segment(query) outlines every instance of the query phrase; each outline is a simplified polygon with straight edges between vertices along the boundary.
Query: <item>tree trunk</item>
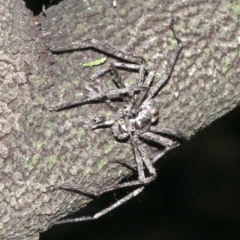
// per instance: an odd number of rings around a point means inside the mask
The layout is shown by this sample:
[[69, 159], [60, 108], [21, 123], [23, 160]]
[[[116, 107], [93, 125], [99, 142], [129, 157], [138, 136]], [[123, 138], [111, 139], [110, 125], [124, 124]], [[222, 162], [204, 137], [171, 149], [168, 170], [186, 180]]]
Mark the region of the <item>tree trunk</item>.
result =
[[[192, 1], [174, 2], [157, 0], [143, 1], [116, 1], [116, 6], [110, 1], [85, 1], [73, 0], [63, 1], [47, 10], [46, 17], [34, 18], [22, 0], [0, 0], [1, 22], [1, 45], [0, 64], [1, 68], [0, 101], [0, 154], [1, 178], [0, 239], [38, 239], [38, 233], [45, 230], [57, 220], [86, 205], [92, 199], [80, 194], [53, 188], [65, 183], [78, 185], [84, 189], [114, 185], [132, 172], [110, 160], [116, 159], [134, 163], [134, 156], [129, 142], [119, 142], [114, 139], [110, 128], [91, 130], [90, 119], [97, 116], [111, 115], [109, 108], [102, 103], [85, 105], [58, 112], [47, 112], [46, 107], [78, 98], [86, 94], [85, 81], [92, 73], [104, 67], [85, 68], [81, 64], [105, 57], [106, 53], [91, 48], [83, 41], [82, 50], [57, 53], [52, 54], [51, 49], [88, 38], [94, 38], [102, 42], [106, 42], [120, 49], [143, 56], [147, 60], [148, 68], [156, 71], [155, 81], [159, 80], [166, 73], [168, 65], [175, 52], [177, 45], [169, 27], [171, 19], [175, 18], [175, 29], [184, 46], [170, 79], [155, 99], [160, 107], [159, 125], [178, 129], [190, 137], [237, 106], [240, 101], [239, 58], [238, 52], [240, 31], [238, 20], [240, 12], [236, 1]], [[104, 77], [95, 81], [94, 85], [99, 84], [104, 89], [116, 89], [107, 73]], [[120, 71], [127, 84], [132, 84], [137, 78], [139, 73]], [[145, 146], [150, 157], [155, 156], [158, 150], [155, 146]], [[107, 54], [107, 61], [104, 66], [115, 60], [113, 56]]]

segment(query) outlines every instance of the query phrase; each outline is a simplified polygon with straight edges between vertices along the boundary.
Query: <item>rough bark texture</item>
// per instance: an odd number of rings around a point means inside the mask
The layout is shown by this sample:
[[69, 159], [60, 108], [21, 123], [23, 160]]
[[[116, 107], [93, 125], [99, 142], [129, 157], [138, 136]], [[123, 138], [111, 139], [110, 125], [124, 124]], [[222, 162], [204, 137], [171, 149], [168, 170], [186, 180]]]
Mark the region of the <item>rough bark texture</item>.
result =
[[[109, 128], [92, 131], [89, 126], [90, 119], [97, 115], [110, 115], [111, 111], [103, 104], [93, 104], [58, 112], [47, 112], [44, 107], [85, 95], [84, 80], [101, 66], [92, 69], [82, 67], [82, 63], [101, 58], [104, 54], [90, 49], [53, 55], [45, 47], [68, 44], [69, 42], [91, 37], [145, 57], [148, 62], [148, 68], [157, 70], [156, 81], [164, 74], [176, 47], [176, 43], [169, 28], [171, 17], [176, 19], [176, 30], [184, 43], [184, 47], [170, 80], [157, 97], [161, 109], [159, 121], [161, 125], [178, 129], [191, 136], [231, 110], [240, 103], [239, 56], [240, 33], [239, 22], [240, 6], [237, 1], [190, 1], [164, 1], [160, 0], [140, 1], [117, 0], [117, 6], [113, 7], [113, 1], [75, 0], [61, 1], [58, 6], [54, 6], [47, 11], [47, 17], [34, 18], [21, 0], [0, 0], [1, 47], [0, 56], [1, 79], [0, 84], [0, 166], [1, 188], [0, 201], [0, 239], [38, 239], [38, 233], [47, 229], [50, 224], [69, 213], [86, 205], [91, 199], [78, 194], [60, 190], [52, 191], [51, 187], [59, 185], [65, 182], [79, 185], [84, 188], [110, 185], [115, 184], [128, 174], [127, 170], [117, 164], [109, 163], [110, 159], [124, 159], [130, 162], [134, 160], [130, 144], [115, 141]], [[108, 75], [94, 83], [107, 88], [114, 88]], [[131, 84], [137, 77], [137, 73], [121, 72], [126, 78], [126, 84]], [[153, 147], [146, 147], [151, 157], [156, 153], [157, 149]], [[115, 60], [109, 56], [107, 62]], [[41, 22], [41, 30], [37, 21]]]

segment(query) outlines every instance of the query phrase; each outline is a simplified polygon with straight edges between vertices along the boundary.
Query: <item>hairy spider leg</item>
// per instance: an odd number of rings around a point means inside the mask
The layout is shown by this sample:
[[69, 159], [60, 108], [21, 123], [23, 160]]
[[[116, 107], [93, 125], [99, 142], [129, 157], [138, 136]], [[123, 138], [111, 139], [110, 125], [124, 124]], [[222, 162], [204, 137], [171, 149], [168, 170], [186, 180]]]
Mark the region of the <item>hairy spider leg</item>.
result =
[[[131, 171], [136, 172], [137, 172], [137, 167], [136, 163], [134, 164], [126, 163], [125, 161], [119, 160], [114, 159], [114, 160], [111, 161], [111, 162], [120, 164], [130, 169]], [[153, 163], [151, 164], [153, 164], [166, 154], [166, 153], [172, 149], [173, 148], [167, 147], [166, 146], [164, 150], [163, 150], [155, 156], [151, 162]]]
[[149, 91], [148, 99], [154, 98], [162, 87], [163, 87], [170, 78], [172, 74], [176, 63], [179, 56], [181, 52], [183, 47], [183, 43], [182, 42], [175, 32], [174, 27], [174, 20], [172, 19], [170, 26], [170, 28], [173, 34], [176, 41], [177, 41], [178, 47], [175, 54], [170, 63], [168, 66], [168, 69], [165, 75], [165, 76], [155, 83], [155, 84], [152, 89], [149, 90]]
[[[180, 142], [184, 141], [189, 140], [189, 137], [185, 134], [184, 133], [174, 129], [167, 127], [157, 127], [152, 125], [148, 130], [148, 134], [139, 134], [141, 135], [139, 136], [148, 141], [153, 141], [165, 147], [159, 154], [157, 154], [151, 162], [153, 164], [169, 151], [176, 146], [177, 143]], [[134, 171], [137, 171], [136, 166], [136, 164], [131, 164], [124, 162], [126, 161], [118, 160], [112, 160], [112, 162], [115, 162], [123, 165]], [[168, 136], [177, 140], [171, 140], [168, 138], [157, 135], [159, 134], [164, 134], [162, 135]]]
[[[170, 149], [166, 148], [162, 153], [158, 155], [156, 160], [151, 162], [148, 158], [145, 151], [141, 145], [139, 139], [135, 138], [132, 142], [134, 146], [136, 157], [137, 164], [139, 173], [139, 179], [143, 178], [142, 179], [142, 181], [135, 181], [129, 182], [126, 184], [120, 184], [111, 188], [105, 188], [105, 191], [102, 191], [102, 190], [97, 193], [91, 195], [98, 196], [105, 192], [107, 192], [120, 188], [139, 185], [145, 185], [150, 182], [156, 178], [156, 173], [155, 169], [152, 164], [154, 162], [164, 155]], [[144, 190], [145, 186], [143, 186], [136, 189], [129, 194], [122, 198], [112, 205], [95, 214], [92, 216], [86, 216], [78, 218], [60, 220], [53, 224], [56, 225], [66, 223], [80, 222], [83, 221], [95, 220], [108, 213], [131, 199], [135, 197], [139, 194]], [[60, 187], [67, 190], [79, 191], [82, 192], [82, 190], [75, 186], [69, 185], [64, 185]], [[144, 162], [150, 173], [154, 174], [148, 178], [145, 178], [143, 165], [143, 161]], [[142, 161], [141, 159], [139, 160], [142, 156]]]
[[[125, 85], [118, 71], [117, 70], [117, 69], [113, 63], [110, 63], [109, 66], [109, 68], [111, 72], [113, 78], [112, 78], [114, 83], [115, 83], [118, 88], [125, 88]], [[104, 102], [114, 111], [117, 112], [118, 108], [109, 98], [107, 101]], [[122, 96], [123, 100], [125, 100], [129, 98], [127, 97]], [[114, 109], [113, 107], [114, 105]]]
[[[96, 96], [97, 94], [101, 94], [99, 95], [103, 94], [103, 95], [106, 93], [103, 93], [100, 86], [95, 86], [95, 89], [87, 85], [85, 85], [85, 88], [89, 91], [89, 95], [92, 96]], [[111, 100], [111, 99], [107, 97], [103, 97], [102, 101], [103, 101], [109, 106], [112, 111], [116, 112], [118, 108], [117, 107]], [[98, 100], [89, 100], [92, 101], [100, 101]]]
[[189, 140], [189, 137], [187, 135], [180, 131], [173, 129], [174, 128], [164, 127], [154, 126], [152, 125], [148, 131], [151, 132], [158, 134], [162, 134], [176, 138], [178, 141], [182, 141]]
[[116, 202], [116, 203], [108, 207], [97, 213], [93, 216], [87, 216], [78, 218], [70, 219], [65, 219], [57, 221], [54, 225], [57, 224], [69, 223], [85, 221], [89, 220], [93, 220], [97, 219], [102, 216], [110, 212], [124, 203], [135, 197], [139, 194], [144, 190], [144, 186], [143, 186], [139, 188], [138, 188], [132, 192]]
[[[139, 176], [139, 183], [140, 185], [142, 181], [145, 184], [149, 183], [157, 177], [156, 171], [153, 165], [152, 164], [151, 160], [147, 157], [147, 154], [142, 144], [137, 135], [135, 135], [134, 137], [133, 135], [132, 142], [134, 147], [133, 147], [135, 152], [135, 156], [138, 155], [138, 160], [139, 159], [137, 162], [138, 166], [141, 159], [143, 163], [144, 163], [148, 171], [149, 171], [150, 177], [145, 177], [144, 170], [143, 168], [143, 170], [139, 168], [138, 170]], [[143, 174], [144, 175], [140, 176], [140, 171], [142, 175]], [[137, 153], [138, 151], [138, 154]]]
[[[109, 98], [105, 100], [105, 102], [114, 112], [118, 112], [118, 117], [113, 120], [103, 117], [93, 119], [95, 123], [92, 125], [92, 129], [96, 129], [96, 128], [108, 126], [112, 126], [112, 131], [114, 136], [120, 140], [123, 140], [125, 139], [130, 135], [126, 132], [121, 132], [119, 129], [119, 123], [118, 121], [124, 116], [123, 112], [118, 109], [112, 102]], [[138, 95], [135, 95], [137, 100], [138, 98], [139, 100], [137, 106], [138, 109], [145, 98], [149, 88], [154, 76], [154, 71], [150, 71], [143, 85], [144, 89], [140, 91]], [[111, 63], [108, 70], [110, 70], [113, 76], [113, 80], [116, 84], [118, 88], [125, 88], [125, 84], [123, 82], [119, 73], [118, 72], [116, 67], [116, 63]], [[140, 66], [133, 64], [122, 64], [117, 66], [132, 67], [135, 69], [140, 69]], [[123, 100], [127, 98], [129, 99], [130, 96], [125, 96], [127, 97], [122, 96]], [[131, 102], [132, 106], [129, 108], [132, 109], [133, 107], [134, 101]], [[134, 99], [134, 97], [131, 98]], [[115, 124], [113, 123], [116, 122]]]
[[[72, 185], [66, 184], [61, 185], [60, 188], [63, 189], [75, 191], [78, 191], [87, 195], [91, 195], [96, 197], [101, 195], [101, 194], [122, 188], [136, 186], [141, 185], [145, 185], [149, 183], [156, 178], [157, 175], [152, 163], [150, 159], [148, 158], [146, 153], [140, 141], [137, 137], [133, 136], [135, 137], [131, 137], [131, 141], [133, 146], [135, 157], [137, 165], [139, 178], [136, 180], [116, 185], [117, 186], [108, 186], [101, 189], [91, 188], [89, 192], [89, 190], [85, 191], [80, 187], [76, 185]], [[146, 177], [144, 171], [144, 167], [144, 163], [146, 167], [150, 175], [150, 176]]]
[[147, 88], [145, 89], [147, 90], [139, 92], [139, 94], [135, 95], [134, 96], [132, 99], [131, 105], [131, 109], [136, 108], [134, 109], [139, 109], [142, 104], [146, 98], [148, 94], [150, 87], [151, 84], [155, 75], [155, 71], [149, 71], [149, 72], [144, 83], [141, 85]]
[[[169, 136], [171, 136], [177, 139], [177, 141], [182, 141], [189, 140], [189, 137], [183, 133], [179, 131], [177, 131], [171, 128], [165, 128], [167, 127], [161, 128], [155, 126], [151, 126], [149, 130], [149, 132], [152, 132], [156, 134], [165, 134]], [[175, 144], [171, 144], [167, 146], [165, 146], [165, 149], [155, 156], [152, 161], [153, 164], [157, 161], [164, 155], [173, 148], [175, 147]], [[149, 138], [148, 140], [150, 140]]]
[[[117, 121], [118, 122], [114, 121], [116, 122], [112, 125], [111, 129], [114, 136], [115, 137], [119, 140], [124, 140], [129, 137], [129, 133], [128, 132], [124, 132], [120, 131], [119, 126], [119, 122]], [[121, 121], [120, 119], [119, 121]]]
[[144, 79], [144, 75], [145, 71], [146, 63], [145, 59], [141, 56], [137, 55], [136, 54], [123, 51], [116, 48], [107, 43], [104, 43], [100, 41], [93, 38], [87, 38], [76, 41], [74, 41], [70, 43], [63, 45], [53, 45], [48, 48], [53, 52], [62, 52], [66, 51], [79, 50], [88, 48], [92, 48], [98, 50], [96, 51], [101, 51], [108, 54], [113, 56], [116, 58], [120, 58], [126, 60], [130, 62], [137, 62], [141, 67], [140, 71], [142, 76], [141, 75], [142, 80]]
[[167, 146], [164, 150], [159, 153], [153, 158], [152, 163], [153, 164], [161, 158], [169, 151], [173, 148], [168, 147]]
[[[144, 99], [145, 99], [148, 92], [148, 89], [153, 79], [155, 71], [150, 71], [145, 81], [144, 80], [145, 75], [147, 71], [147, 66], [145, 60], [144, 60], [141, 65], [132, 64], [116, 62], [117, 63], [110, 63], [109, 68], [112, 74], [113, 78], [113, 80], [116, 84], [118, 88], [125, 88], [125, 85], [121, 78], [121, 77], [117, 69], [117, 67], [126, 68], [133, 70], [139, 70], [139, 79], [137, 84], [140, 86], [144, 86], [146, 87], [145, 91], [140, 91], [142, 92], [138, 94], [133, 97], [132, 96], [131, 102], [132, 100], [131, 104], [136, 106], [138, 108], [142, 103]], [[125, 102], [127, 99], [130, 100], [129, 96], [127, 96], [122, 98]], [[95, 74], [94, 79], [97, 75], [98, 77], [100, 76]], [[134, 107], [132, 106], [129, 108], [131, 109]], [[93, 77], [92, 75], [91, 79], [92, 81]]]
[[110, 99], [115, 98], [120, 95], [120, 96], [127, 93], [129, 94], [129, 93], [133, 94], [136, 92], [138, 92], [143, 90], [147, 87], [141, 86], [133, 86], [128, 88], [124, 88], [110, 91], [106, 93], [107, 92], [101, 92], [98, 88], [98, 91], [97, 91], [93, 89], [88, 86], [87, 88], [90, 92], [91, 93], [87, 97], [84, 97], [80, 99], [68, 102], [62, 103], [58, 105], [54, 106], [48, 108], [49, 111], [57, 111], [61, 110], [74, 106], [88, 103], [96, 101], [105, 101], [106, 99]]
[[[125, 86], [122, 80], [120, 75], [117, 70], [114, 64], [115, 63], [110, 63], [108, 68], [106, 68], [97, 72], [90, 77], [91, 78], [86, 81], [90, 82], [95, 81], [95, 80], [103, 75], [107, 72], [109, 71], [111, 72], [113, 77], [113, 81], [114, 81], [118, 88], [125, 88]], [[108, 98], [109, 99], [105, 99], [105, 103], [109, 106], [112, 111], [116, 112], [118, 111], [118, 107]], [[95, 124], [96, 126], [92, 129], [97, 128], [97, 120]], [[102, 121], [98, 123], [103, 123], [103, 121]], [[99, 127], [101, 126], [100, 124]], [[105, 126], [104, 124], [103, 126]]]
[[[85, 48], [91, 48], [102, 51], [115, 57], [117, 57], [126, 60], [130, 62], [136, 62], [140, 65], [139, 70], [140, 74], [140, 78], [139, 85], [140, 85], [144, 82], [144, 78], [146, 71], [146, 61], [142, 56], [134, 54], [135, 53], [126, 52], [122, 50], [120, 50], [112, 46], [107, 43], [104, 43], [100, 41], [93, 38], [88, 38], [72, 42], [68, 44], [60, 46], [54, 45], [49, 48], [53, 52], [60, 52], [74, 50], [79, 50]], [[102, 74], [109, 70], [105, 69], [102, 72]]]
[[[134, 70], [140, 70], [140, 65], [131, 63], [115, 62], [113, 62], [109, 64], [109, 66], [103, 69], [99, 70], [96, 72], [92, 74], [90, 78], [85, 80], [85, 81], [90, 82], [94, 81], [105, 74], [106, 73], [112, 70], [110, 66], [111, 65], [112, 65], [117, 68], [129, 69]], [[146, 70], [147, 72], [147, 69]]]
[[137, 172], [137, 164], [135, 163], [126, 163], [126, 161], [117, 159], [113, 159], [109, 161], [112, 163], [122, 164], [120, 165], [124, 166], [133, 172]]
[[93, 130], [97, 128], [104, 127], [111, 127], [114, 123], [115, 122], [114, 119], [110, 119], [110, 118], [103, 116], [105, 117], [98, 117], [93, 119], [93, 123], [94, 122], [91, 127], [92, 131]]
[[84, 87], [88, 89], [90, 93], [92, 93], [90, 97], [86, 98], [86, 97], [81, 98], [83, 99], [76, 100], [69, 102], [64, 103], [54, 106], [48, 108], [49, 111], [57, 111], [74, 106], [88, 103], [92, 101], [99, 101], [103, 100], [112, 110], [116, 112], [119, 109], [112, 103], [111, 99], [112, 97], [116, 97], [116, 94], [120, 96], [127, 93], [132, 93], [133, 88], [135, 88], [137, 92], [138, 90], [139, 89], [145, 92], [147, 88], [142, 87], [142, 86], [125, 88], [125, 86], [121, 79], [119, 74], [117, 72], [116, 67], [120, 67], [125, 68], [136, 70], [140, 70], [140, 66], [135, 64], [130, 64], [117, 62], [110, 64], [110, 67], [104, 69], [99, 71], [93, 75], [92, 75], [88, 81], [94, 81], [98, 78], [104, 74], [109, 71], [111, 71], [114, 76], [114, 80], [119, 88], [123, 88], [124, 86], [124, 90], [118, 89], [120, 90], [113, 90], [108, 93], [109, 94], [103, 93], [99, 90], [98, 93], [88, 86]]
[[[125, 85], [119, 73], [118, 72], [117, 68], [124, 68], [134, 70], [138, 70], [139, 72], [140, 77], [139, 78], [138, 85], [143, 85], [144, 77], [147, 71], [146, 67], [146, 63], [145, 60], [144, 60], [141, 65], [127, 63], [117, 62], [110, 63], [108, 67], [98, 71], [92, 75], [89, 79], [86, 79], [86, 81], [90, 82], [94, 81], [102, 76], [109, 71], [112, 73], [113, 79], [118, 88], [125, 88]], [[113, 111], [116, 111], [117, 107], [109, 100], [107, 100], [106, 103]], [[124, 97], [123, 100], [126, 101], [127, 97]]]
[[117, 70], [116, 66], [112, 63], [110, 63], [109, 66], [111, 72], [113, 77], [113, 80], [116, 84], [118, 88], [124, 88], [126, 87], [123, 81], [122, 80], [122, 79], [118, 71]]
[[[118, 124], [114, 124], [114, 121], [107, 118], [101, 117], [99, 118], [100, 117], [94, 119], [95, 123], [93, 124], [92, 129], [96, 129], [96, 128], [108, 126], [112, 126], [112, 131], [115, 137], [116, 137], [120, 140], [126, 139], [129, 135], [128, 133], [124, 132], [120, 132]], [[135, 108], [139, 108], [142, 103], [146, 97], [149, 88], [154, 76], [155, 71], [150, 71], [144, 83], [145, 84], [139, 85], [144, 87], [144, 89], [137, 94], [135, 98], [139, 101], [136, 104], [133, 100], [132, 102], [132, 106], [129, 108], [132, 109], [133, 107], [133, 103]], [[108, 70], [110, 70], [113, 76], [113, 80], [116, 84], [118, 88], [125, 88], [125, 84], [123, 82], [119, 73], [118, 72], [116, 67], [116, 63], [111, 63]], [[115, 112], [119, 111], [119, 113], [123, 113], [117, 109], [119, 108], [117, 107], [116, 107], [109, 98], [105, 100], [105, 103]], [[132, 67], [135, 69], [140, 70], [140, 66], [133, 64], [117, 64], [118, 67], [125, 67], [127, 66], [128, 68]], [[118, 116], [118, 117], [115, 121], [117, 121], [123, 116]], [[128, 100], [130, 96], [129, 96], [124, 97], [123, 95], [123, 99], [128, 97]], [[134, 97], [131, 98], [134, 99]]]
[[164, 137], [160, 135], [155, 134], [150, 132], [146, 132], [139, 134], [139, 137], [145, 140], [152, 142], [154, 142], [165, 147], [171, 147], [177, 142], [170, 139], [171, 138]]

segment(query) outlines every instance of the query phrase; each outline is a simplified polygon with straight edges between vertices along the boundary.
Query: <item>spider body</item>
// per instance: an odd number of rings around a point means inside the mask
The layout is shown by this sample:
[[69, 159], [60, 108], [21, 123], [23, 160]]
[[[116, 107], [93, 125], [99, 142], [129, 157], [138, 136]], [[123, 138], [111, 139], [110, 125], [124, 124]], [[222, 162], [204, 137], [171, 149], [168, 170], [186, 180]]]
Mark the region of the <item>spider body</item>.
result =
[[131, 110], [132, 106], [130, 105], [129, 105], [124, 109], [123, 113], [123, 117], [117, 121], [114, 122], [112, 127], [112, 131], [114, 135], [117, 139], [122, 140], [130, 136], [131, 135], [139, 135], [149, 130], [150, 126], [157, 121], [159, 112], [158, 113], [158, 108], [156, 103], [154, 99], [150, 99], [150, 100], [143, 102], [143, 104], [137, 109]]
[[[178, 44], [178, 48], [170, 64], [167, 73], [159, 80], [153, 81], [156, 72], [147, 70], [147, 64], [144, 58], [135, 54], [127, 53], [105, 44], [101, 43], [96, 40], [92, 39], [91, 42], [97, 44], [97, 49], [101, 46], [117, 53], [116, 56], [123, 55], [125, 59], [134, 61], [138, 63], [128, 63], [118, 62], [112, 63], [106, 68], [94, 74], [88, 81], [93, 81], [110, 71], [114, 81], [118, 88], [117, 90], [112, 90], [108, 92], [102, 92], [99, 86], [97, 90], [87, 86], [86, 87], [89, 92], [87, 96], [82, 99], [58, 105], [50, 108], [49, 110], [59, 111], [72, 106], [85, 104], [98, 101], [106, 103], [114, 113], [111, 119], [104, 117], [97, 117], [93, 120], [92, 129], [110, 126], [114, 137], [118, 140], [125, 140], [130, 139], [135, 157], [138, 175], [138, 179], [131, 181], [122, 183], [115, 186], [108, 186], [101, 189], [91, 189], [85, 190], [78, 186], [73, 185], [63, 184], [60, 188], [68, 190], [72, 190], [82, 192], [96, 196], [106, 192], [121, 188], [135, 186], [141, 186], [109, 207], [91, 217], [84, 217], [73, 219], [60, 220], [56, 224], [71, 222], [75, 222], [96, 219], [110, 211], [140, 193], [144, 188], [144, 186], [155, 179], [157, 175], [153, 163], [156, 161], [177, 144], [179, 140], [188, 139], [184, 134], [176, 130], [169, 128], [157, 126], [159, 114], [159, 108], [154, 98], [160, 90], [167, 82], [170, 78], [179, 55], [182, 49], [182, 42], [176, 35], [173, 28], [173, 20], [170, 27], [175, 38]], [[129, 87], [125, 87], [117, 68], [126, 69], [139, 70], [139, 77], [136, 85]], [[143, 141], [148, 142], [154, 142], [164, 147], [164, 150], [160, 151], [154, 159], [150, 160], [144, 148]], [[127, 101], [127, 104], [122, 109], [116, 106], [111, 99], [122, 98], [123, 102]], [[126, 161], [125, 165], [129, 165]]]

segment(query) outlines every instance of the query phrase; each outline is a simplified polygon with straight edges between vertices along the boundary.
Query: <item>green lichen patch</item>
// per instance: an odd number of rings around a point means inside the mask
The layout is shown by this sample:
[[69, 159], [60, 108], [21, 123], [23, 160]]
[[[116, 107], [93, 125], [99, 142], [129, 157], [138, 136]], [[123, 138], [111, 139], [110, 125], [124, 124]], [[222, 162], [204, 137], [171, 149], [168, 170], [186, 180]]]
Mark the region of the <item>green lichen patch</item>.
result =
[[222, 73], [225, 74], [229, 69], [230, 64], [230, 62], [231, 64], [230, 59], [226, 59], [228, 58], [224, 59], [223, 58], [222, 65]]
[[203, 51], [206, 58], [208, 58], [210, 54], [211, 51], [210, 48], [204, 48]]
[[83, 174], [85, 177], [90, 171], [91, 173], [91, 168], [90, 167], [86, 167], [85, 169], [84, 167]]
[[232, 3], [229, 3], [229, 9], [233, 11], [232, 12], [236, 15], [240, 15], [240, 2], [237, 0]]
[[212, 67], [213, 68], [215, 64], [215, 60], [213, 59], [211, 59], [209, 63], [210, 67]]
[[101, 159], [98, 163], [98, 169], [100, 170], [108, 163], [108, 159], [106, 158]]
[[76, 35], [83, 35], [87, 34], [87, 29], [84, 24], [80, 23], [78, 24], [77, 24], [76, 28], [75, 28], [73, 33], [71, 34]]
[[33, 88], [37, 88], [46, 82], [45, 81], [45, 80], [39, 76], [33, 76], [35, 75], [29, 77], [29, 82], [32, 84]]
[[50, 155], [46, 158], [45, 163], [46, 161], [47, 165], [51, 166], [55, 165], [57, 161], [57, 157], [54, 155]]
[[86, 135], [86, 131], [82, 128], [81, 127], [77, 129], [77, 131], [76, 135], [78, 139], [82, 139], [82, 137]]
[[75, 128], [71, 128], [70, 132], [71, 136], [73, 136], [77, 133], [77, 129]]
[[61, 155], [60, 158], [60, 160], [64, 162], [66, 159], [66, 155]]
[[65, 90], [66, 92], [67, 89], [71, 89], [72, 88], [72, 84], [70, 82], [64, 81], [62, 85], [61, 84], [61, 89]]
[[46, 129], [43, 133], [43, 135], [47, 138], [49, 138], [53, 135], [54, 131], [53, 129]]
[[109, 141], [108, 144], [105, 145], [103, 149], [103, 153], [106, 154], [110, 153], [115, 146], [115, 141]]
[[40, 151], [42, 147], [43, 143], [42, 142], [38, 142], [37, 140], [37, 142], [33, 142], [33, 147], [36, 151]]
[[34, 167], [37, 163], [39, 159], [39, 154], [35, 154], [34, 156], [30, 158], [27, 162], [29, 167]]
[[173, 37], [175, 36], [172, 36], [168, 38], [168, 42], [171, 43], [169, 44], [175, 48], [179, 47], [178, 46], [178, 44], [175, 38]]

